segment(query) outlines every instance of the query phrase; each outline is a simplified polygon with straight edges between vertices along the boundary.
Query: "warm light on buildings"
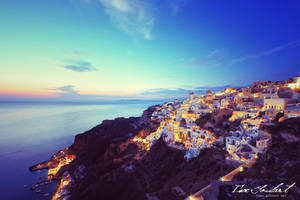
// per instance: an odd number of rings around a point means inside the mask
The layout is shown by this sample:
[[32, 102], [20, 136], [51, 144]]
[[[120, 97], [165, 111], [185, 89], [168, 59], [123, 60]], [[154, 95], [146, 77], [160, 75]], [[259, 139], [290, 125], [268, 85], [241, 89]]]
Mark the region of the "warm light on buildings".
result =
[[198, 200], [193, 196], [189, 196], [188, 199], [189, 200]]
[[[48, 171], [48, 176], [49, 178], [55, 176], [61, 168], [62, 167], [69, 164], [70, 163], [76, 158], [76, 156], [71, 154], [72, 155], [67, 154], [63, 157], [58, 159], [58, 163], [59, 162], [57, 166], [52, 168], [49, 168]], [[52, 163], [48, 164], [51, 165], [51, 164]], [[57, 161], [56, 159], [55, 161]]]
[[241, 172], [245, 169], [242, 167], [243, 166], [239, 167], [239, 171]]
[[149, 151], [151, 147], [152, 144], [150, 140], [136, 136], [135, 136], [132, 141], [139, 147], [143, 150]]
[[58, 188], [56, 192], [53, 196], [51, 200], [58, 200], [63, 198], [63, 199], [67, 199], [62, 197], [64, 196], [61, 194], [67, 193], [65, 192], [67, 187], [70, 186], [71, 182], [72, 182], [70, 174], [67, 174], [67, 175], [63, 177]]
[[226, 90], [216, 93], [215, 96], [221, 96], [227, 94], [233, 93], [237, 91], [236, 90], [235, 88], [227, 88]]
[[298, 91], [300, 88], [300, 77], [296, 77], [294, 81], [296, 82], [292, 83], [289, 83], [288, 86], [289, 88], [295, 91]]

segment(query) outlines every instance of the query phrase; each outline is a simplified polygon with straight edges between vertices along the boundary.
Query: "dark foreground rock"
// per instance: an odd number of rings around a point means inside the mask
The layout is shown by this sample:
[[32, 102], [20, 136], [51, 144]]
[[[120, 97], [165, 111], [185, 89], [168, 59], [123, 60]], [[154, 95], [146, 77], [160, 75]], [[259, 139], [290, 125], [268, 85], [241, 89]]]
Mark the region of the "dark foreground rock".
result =
[[213, 180], [217, 179], [234, 168], [228, 165], [223, 162], [225, 158], [223, 151], [208, 149], [203, 151], [200, 156], [188, 162], [184, 160], [184, 152], [170, 148], [160, 139], [142, 159], [121, 159], [117, 162], [114, 162], [114, 159], [95, 163], [90, 168], [86, 178], [76, 182], [72, 190], [72, 195], [71, 199], [75, 200], [80, 199], [169, 199], [183, 199], [188, 195], [207, 185]]
[[[240, 200], [273, 199], [300, 200], [300, 119], [293, 118], [295, 119], [289, 119], [272, 127], [270, 131], [272, 134], [272, 144], [265, 154], [260, 156], [252, 168], [246, 169], [241, 173], [235, 176], [235, 178], [233, 182], [227, 184], [219, 185], [218, 192], [218, 199], [227, 200]], [[255, 188], [261, 186], [267, 185], [266, 189], [271, 189], [277, 186], [282, 183], [284, 183], [278, 188], [286, 189], [289, 185], [296, 184], [286, 192], [281, 193], [273, 192], [269, 193], [259, 192], [255, 189], [256, 194], [252, 194], [251, 192], [232, 193], [236, 184], [240, 185], [245, 184], [244, 188]]]

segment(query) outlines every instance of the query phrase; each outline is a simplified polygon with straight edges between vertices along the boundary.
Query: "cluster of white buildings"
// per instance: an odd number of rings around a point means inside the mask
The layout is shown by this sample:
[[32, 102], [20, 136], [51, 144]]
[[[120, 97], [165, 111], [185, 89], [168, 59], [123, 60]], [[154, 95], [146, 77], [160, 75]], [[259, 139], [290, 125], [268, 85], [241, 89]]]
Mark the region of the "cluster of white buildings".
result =
[[163, 105], [160, 109], [153, 113], [152, 120], [161, 119], [159, 128], [157, 129], [156, 134], [162, 136], [168, 145], [174, 148], [183, 150], [187, 150], [187, 158], [197, 156], [200, 152], [200, 148], [210, 148], [217, 139], [210, 131], [201, 129], [197, 126], [195, 122], [197, 118], [206, 113], [211, 111], [208, 105], [207, 105], [199, 98], [195, 98], [193, 93], [191, 94], [189, 99], [187, 99], [182, 102], [177, 100], [174, 102], [170, 102]]
[[[282, 112], [280, 120], [293, 117], [300, 117], [300, 95], [299, 88], [300, 78], [298, 77], [285, 81], [276, 82], [266, 81], [256, 82], [250, 87], [238, 89], [229, 88], [221, 92], [215, 93], [208, 91], [205, 95], [195, 96], [192, 92], [189, 98], [183, 101], [176, 100], [173, 102], [168, 102], [159, 107], [152, 115], [151, 119], [160, 122], [159, 128], [144, 139], [139, 138], [135, 138], [135, 141], [141, 144], [144, 149], [149, 150], [154, 141], [162, 137], [167, 144], [171, 147], [186, 151], [185, 159], [189, 159], [198, 155], [203, 148], [209, 148], [222, 145], [224, 149], [228, 152], [228, 159], [236, 160], [240, 162], [244, 162], [248, 160], [258, 153], [263, 153], [269, 145], [271, 140], [271, 135], [263, 131], [259, 128], [262, 123], [270, 123]], [[233, 122], [237, 120], [241, 120], [241, 125], [239, 129], [223, 135], [217, 135], [211, 130], [202, 129], [194, 123], [198, 118], [207, 113], [212, 113], [224, 109], [231, 110], [232, 114], [228, 121]]]

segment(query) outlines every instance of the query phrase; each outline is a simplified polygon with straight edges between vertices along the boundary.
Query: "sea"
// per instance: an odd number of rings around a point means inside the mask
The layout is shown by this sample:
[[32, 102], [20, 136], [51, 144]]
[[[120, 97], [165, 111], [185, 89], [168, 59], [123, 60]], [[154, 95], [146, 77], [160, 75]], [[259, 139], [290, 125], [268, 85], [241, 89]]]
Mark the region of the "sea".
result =
[[131, 102], [121, 101], [123, 102], [87, 103], [62, 102], [64, 103], [50, 102], [0, 102], [0, 200], [49, 200], [56, 190], [58, 183], [54, 182], [40, 187], [40, 193], [30, 190], [30, 187], [39, 181], [47, 177], [47, 170], [43, 170], [35, 172], [30, 172], [28, 168], [33, 165], [49, 159], [56, 152], [72, 144], [74, 140], [75, 135], [86, 131], [101, 123], [104, 119], [112, 119], [119, 117], [141, 116], [142, 112], [151, 105], [164, 103], [160, 101], [143, 101]]

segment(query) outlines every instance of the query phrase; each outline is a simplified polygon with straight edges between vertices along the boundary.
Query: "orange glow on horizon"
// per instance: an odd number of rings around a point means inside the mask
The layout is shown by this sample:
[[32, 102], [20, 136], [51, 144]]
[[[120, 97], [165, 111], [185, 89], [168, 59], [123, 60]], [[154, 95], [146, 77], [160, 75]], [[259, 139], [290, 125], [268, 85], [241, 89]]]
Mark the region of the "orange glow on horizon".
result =
[[[68, 93], [68, 91], [61, 90], [57, 89], [37, 89], [31, 88], [33, 89], [27, 88], [9, 88], [5, 88], [0, 86], [0, 97], [15, 98], [59, 98], [60, 96]], [[77, 97], [94, 96], [95, 99], [105, 97], [120, 97], [120, 96], [124, 97], [128, 96], [128, 97], [132, 96], [136, 96], [139, 94], [136, 92], [132, 91], [82, 91], [78, 90], [75, 86], [74, 90], [77, 96]]]
[[59, 97], [59, 95], [55, 93], [51, 92], [32, 92], [14, 91], [0, 91], [0, 97], [5, 97], [22, 98], [54, 98]]

